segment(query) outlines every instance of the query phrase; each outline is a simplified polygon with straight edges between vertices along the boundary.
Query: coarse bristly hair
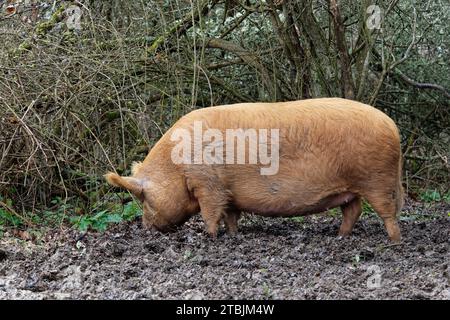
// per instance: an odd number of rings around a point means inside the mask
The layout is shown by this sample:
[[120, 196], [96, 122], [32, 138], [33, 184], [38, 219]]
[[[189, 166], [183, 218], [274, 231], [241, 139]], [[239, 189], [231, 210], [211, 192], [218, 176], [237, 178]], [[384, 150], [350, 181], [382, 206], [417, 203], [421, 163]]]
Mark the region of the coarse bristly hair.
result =
[[[322, 98], [297, 101], [273, 103], [246, 103], [213, 107], [196, 110], [184, 116], [159, 140], [142, 163], [134, 163], [132, 167], [132, 177], [123, 177], [109, 172], [105, 177], [110, 184], [127, 189], [144, 202], [144, 224], [164, 231], [185, 221], [200, 210], [208, 231], [212, 236], [216, 236], [219, 223], [223, 219], [229, 232], [236, 232], [240, 211], [246, 211], [269, 216], [287, 216], [302, 215], [325, 211], [331, 208], [340, 206], [343, 212], [343, 221], [339, 233], [344, 236], [350, 233], [361, 212], [361, 199], [365, 198], [384, 221], [390, 239], [400, 241], [400, 232], [397, 222], [397, 215], [403, 206], [402, 165], [399, 131], [395, 124], [387, 115], [373, 107], [354, 101], [338, 98]], [[261, 176], [258, 164], [236, 165], [176, 164], [171, 161], [171, 152], [175, 143], [171, 138], [172, 131], [180, 127], [192, 132], [194, 121], [202, 121], [209, 128], [214, 128], [223, 132], [227, 129], [249, 128], [260, 129], [280, 129], [279, 171], [273, 175]]]

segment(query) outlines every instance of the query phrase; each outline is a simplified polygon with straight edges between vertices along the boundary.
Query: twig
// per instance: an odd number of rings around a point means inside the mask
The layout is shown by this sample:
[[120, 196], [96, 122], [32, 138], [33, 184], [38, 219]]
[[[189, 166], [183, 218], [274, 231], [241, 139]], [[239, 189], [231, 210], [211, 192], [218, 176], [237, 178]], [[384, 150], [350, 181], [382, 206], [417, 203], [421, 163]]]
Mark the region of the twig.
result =
[[0, 201], [0, 206], [1, 206], [6, 210], [23, 221], [29, 226], [34, 226], [34, 225], [31, 221], [17, 213], [17, 212], [5, 203], [2, 201]]
[[276, 83], [273, 83], [268, 71], [263, 64], [259, 61], [258, 56], [251, 52], [237, 45], [232, 42], [221, 39], [213, 38], [206, 38], [206, 45], [210, 48], [216, 48], [231, 52], [235, 54], [247, 64], [254, 67], [260, 74], [265, 87], [272, 97], [280, 97], [280, 91]]
[[402, 63], [409, 58], [410, 53], [412, 49], [416, 44], [416, 36], [417, 16], [416, 11], [414, 8], [413, 12], [413, 16], [412, 35], [412, 39], [409, 45], [402, 58], [391, 65], [389, 66], [388, 71], [389, 72], [396, 68], [398, 65]]
[[424, 83], [418, 82], [410, 78], [404, 74], [399, 70], [395, 70], [395, 73], [399, 75], [402, 79], [405, 82], [417, 88], [422, 89], [428, 89], [435, 90], [439, 91], [448, 98], [450, 99], [450, 90], [447, 89], [440, 85], [431, 83]]

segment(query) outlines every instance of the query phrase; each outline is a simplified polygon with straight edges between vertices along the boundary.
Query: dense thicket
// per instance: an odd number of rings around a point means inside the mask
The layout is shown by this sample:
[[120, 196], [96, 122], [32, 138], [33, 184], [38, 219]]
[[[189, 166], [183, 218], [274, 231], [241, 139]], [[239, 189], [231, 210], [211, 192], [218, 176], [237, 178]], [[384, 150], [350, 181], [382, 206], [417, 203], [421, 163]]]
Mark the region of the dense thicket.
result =
[[131, 162], [144, 157], [148, 149], [174, 121], [191, 110], [212, 105], [249, 101], [278, 101], [330, 96], [342, 96], [374, 105], [394, 118], [401, 129], [405, 159], [405, 182], [411, 195], [416, 187], [437, 189], [448, 193], [450, 145], [450, 5], [448, 1], [421, 1], [399, 0], [382, 1], [318, 0], [215, 0], [59, 1], [7, 0], [0, 2], [0, 200], [11, 199], [10, 204], [17, 211], [47, 207], [55, 197], [78, 202], [87, 210], [100, 205], [109, 189], [102, 180], [102, 174], [115, 168], [120, 172], [128, 170]]

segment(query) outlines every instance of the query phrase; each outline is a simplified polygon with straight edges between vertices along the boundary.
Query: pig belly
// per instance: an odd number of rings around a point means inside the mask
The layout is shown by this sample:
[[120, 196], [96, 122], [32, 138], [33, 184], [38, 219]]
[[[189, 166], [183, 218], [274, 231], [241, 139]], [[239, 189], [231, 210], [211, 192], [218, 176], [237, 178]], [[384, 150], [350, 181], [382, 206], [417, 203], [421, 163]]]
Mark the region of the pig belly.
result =
[[337, 194], [329, 195], [312, 204], [297, 203], [295, 199], [276, 201], [279, 199], [273, 199], [273, 202], [259, 203], [244, 203], [237, 201], [233, 204], [240, 210], [264, 216], [297, 216], [306, 215], [323, 212], [328, 210], [345, 204], [353, 200], [358, 196], [354, 193], [348, 191]]

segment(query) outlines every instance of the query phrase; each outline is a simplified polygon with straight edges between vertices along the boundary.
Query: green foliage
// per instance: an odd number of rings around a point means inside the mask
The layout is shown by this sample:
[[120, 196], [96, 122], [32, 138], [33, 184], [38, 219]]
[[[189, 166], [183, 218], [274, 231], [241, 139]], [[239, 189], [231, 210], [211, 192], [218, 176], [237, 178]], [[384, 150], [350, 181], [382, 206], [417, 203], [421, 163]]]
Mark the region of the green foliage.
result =
[[362, 203], [362, 210], [363, 214], [371, 215], [375, 214], [375, 212], [371, 205], [365, 200], [363, 200]]
[[123, 209], [122, 216], [125, 221], [129, 221], [133, 220], [138, 217], [142, 215], [142, 211], [140, 207], [137, 202], [133, 201], [126, 204]]
[[450, 192], [446, 193], [448, 194], [443, 194], [437, 190], [433, 189], [435, 190], [427, 190], [423, 192], [420, 196], [420, 199], [425, 202], [439, 202], [443, 201], [449, 203], [450, 203]]
[[269, 285], [265, 281], [262, 286], [263, 291], [263, 295], [265, 298], [266, 299], [271, 299], [272, 297], [272, 291]]
[[357, 255], [352, 256], [351, 261], [352, 261], [352, 265], [356, 267], [361, 262], [361, 258], [360, 254], [355, 254]]
[[[60, 198], [56, 198], [51, 201], [51, 203], [59, 207], [55, 210], [46, 210], [29, 212], [23, 213], [19, 216], [0, 206], [0, 225], [4, 228], [10, 227], [15, 228], [22, 228], [29, 227], [28, 223], [38, 226], [54, 226], [64, 221], [65, 217], [65, 213], [72, 209], [71, 205], [63, 203]], [[4, 202], [8, 208], [13, 208], [13, 202], [10, 198], [4, 199], [0, 196], [0, 201]]]
[[113, 214], [109, 214], [107, 210], [103, 210], [91, 216], [87, 216], [71, 217], [70, 220], [77, 229], [81, 231], [86, 231], [90, 228], [94, 230], [101, 231], [105, 231], [110, 223], [115, 223], [123, 221], [121, 217], [118, 213]]
[[50, 19], [42, 22], [37, 25], [36, 30], [36, 34], [41, 37], [46, 35], [48, 31], [49, 31], [56, 26], [55, 25], [63, 19], [65, 7], [62, 5], [51, 15]]
[[341, 214], [341, 212], [339, 208], [335, 208], [328, 210], [328, 214], [333, 217], [339, 217]]
[[184, 252], [183, 259], [185, 260], [189, 260], [193, 258], [194, 256], [193, 252], [191, 250], [187, 250]]
[[295, 216], [290, 218], [289, 219], [291, 220], [298, 223], [303, 223], [305, 218], [302, 216]]
[[[10, 212], [4, 208], [0, 206], [0, 227], [7, 226], [19, 227], [23, 225], [23, 221], [18, 217]], [[1, 198], [0, 196], [0, 201], [2, 201], [9, 207], [13, 207], [13, 203], [11, 199], [7, 199], [3, 201], [2, 196]]]
[[[93, 230], [102, 232], [106, 230], [109, 226], [126, 221], [131, 221], [143, 214], [137, 202], [129, 202], [123, 206], [115, 205], [111, 208], [97, 211], [92, 214], [77, 214], [83, 210], [72, 205], [74, 204], [64, 202], [60, 197], [57, 197], [50, 202], [57, 208], [50, 210], [45, 210], [33, 213], [27, 213], [26, 218], [37, 227], [53, 227], [62, 223], [68, 223], [81, 231]], [[24, 220], [5, 209], [0, 206], [0, 236], [2, 236], [5, 228], [23, 228], [27, 227]], [[13, 203], [11, 199], [3, 200], [0, 196], [0, 201], [3, 201], [8, 207], [12, 207]], [[31, 232], [38, 232], [37, 230], [27, 229]]]
[[73, 216], [69, 218], [70, 222], [79, 230], [84, 232], [90, 229], [101, 232], [106, 230], [110, 225], [120, 223], [124, 221], [130, 221], [134, 219], [142, 214], [140, 209], [136, 202], [129, 202], [123, 207], [123, 211], [119, 213], [118, 210], [112, 212], [108, 210], [102, 210], [98, 212], [93, 215]]

